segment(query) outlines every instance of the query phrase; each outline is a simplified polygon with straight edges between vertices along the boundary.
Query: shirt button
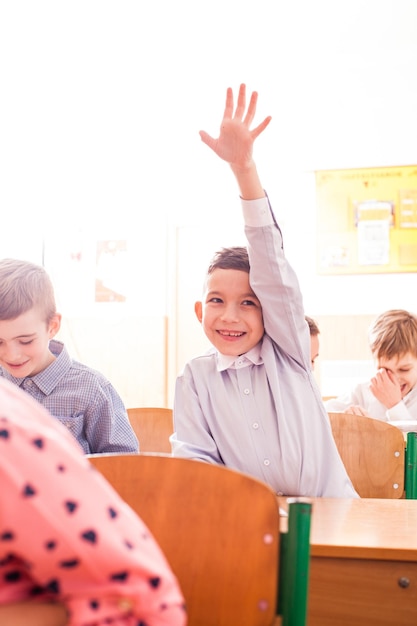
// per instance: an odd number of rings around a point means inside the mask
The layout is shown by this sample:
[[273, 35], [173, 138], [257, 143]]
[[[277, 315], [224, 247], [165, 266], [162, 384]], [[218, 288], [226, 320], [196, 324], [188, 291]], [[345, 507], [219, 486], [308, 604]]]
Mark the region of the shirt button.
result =
[[270, 460], [269, 459], [265, 459], [264, 461], [264, 465], [267, 466], [271, 465], [270, 464]]
[[257, 429], [259, 428], [259, 424], [255, 422], [253, 425], [253, 429]]
[[249, 395], [250, 394], [250, 390], [246, 388], [245, 390], [244, 388], [244, 393], [245, 395]]
[[277, 493], [278, 496], [283, 496], [283, 492], [279, 491]]

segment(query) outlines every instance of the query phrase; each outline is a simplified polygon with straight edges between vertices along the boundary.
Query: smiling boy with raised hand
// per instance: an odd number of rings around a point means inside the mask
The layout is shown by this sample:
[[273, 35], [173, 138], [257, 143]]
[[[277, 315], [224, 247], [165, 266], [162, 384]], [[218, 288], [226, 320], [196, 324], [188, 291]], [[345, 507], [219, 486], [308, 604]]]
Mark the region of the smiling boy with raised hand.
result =
[[235, 112], [232, 89], [227, 90], [226, 105], [218, 139], [200, 131], [201, 140], [230, 165], [240, 191], [248, 247], [225, 248], [217, 253], [210, 264], [206, 278], [204, 299], [195, 306], [197, 316], [214, 348], [210, 352], [187, 363], [176, 384], [174, 404], [174, 433], [171, 438], [174, 456], [187, 457], [224, 465], [254, 476], [267, 483], [279, 494], [298, 496], [357, 497], [337, 451], [326, 412], [311, 369], [310, 336], [297, 279], [283, 252], [282, 236], [259, 178], [252, 153], [254, 141], [270, 122], [269, 116], [251, 131], [250, 127], [256, 113], [257, 93], [253, 91], [246, 111], [246, 86], [241, 84]]

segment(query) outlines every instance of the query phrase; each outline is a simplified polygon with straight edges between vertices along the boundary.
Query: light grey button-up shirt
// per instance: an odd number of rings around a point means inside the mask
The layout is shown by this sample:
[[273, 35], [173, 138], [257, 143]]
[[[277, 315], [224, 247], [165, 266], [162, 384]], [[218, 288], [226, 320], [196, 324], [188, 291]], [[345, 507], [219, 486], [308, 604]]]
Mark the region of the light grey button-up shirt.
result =
[[296, 275], [285, 258], [281, 233], [270, 210], [267, 198], [242, 202], [250, 263], [250, 283], [262, 306], [265, 334], [260, 343], [246, 354], [235, 358], [219, 354], [214, 350], [187, 363], [176, 383], [174, 407], [174, 433], [171, 438], [174, 456], [187, 457], [225, 465], [254, 476], [267, 483], [279, 494], [298, 496], [357, 497], [339, 455], [320, 393], [311, 370], [309, 327], [305, 320], [301, 293]]

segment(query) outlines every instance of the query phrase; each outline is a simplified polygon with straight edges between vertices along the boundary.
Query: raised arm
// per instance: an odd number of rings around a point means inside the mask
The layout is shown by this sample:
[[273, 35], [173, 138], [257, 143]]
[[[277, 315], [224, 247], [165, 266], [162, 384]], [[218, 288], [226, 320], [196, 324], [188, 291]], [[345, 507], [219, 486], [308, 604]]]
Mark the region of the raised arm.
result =
[[241, 197], [246, 200], [251, 200], [264, 197], [265, 193], [260, 181], [255, 163], [253, 159], [253, 145], [256, 138], [260, 135], [270, 122], [271, 116], [267, 117], [257, 126], [250, 131], [250, 126], [255, 116], [258, 96], [257, 92], [252, 92], [249, 104], [246, 113], [246, 84], [240, 84], [237, 105], [234, 112], [234, 100], [232, 88], [227, 89], [226, 101], [224, 113], [220, 128], [220, 133], [217, 140], [204, 131], [200, 131], [200, 136], [203, 142], [207, 145], [223, 160], [229, 163], [239, 186]]

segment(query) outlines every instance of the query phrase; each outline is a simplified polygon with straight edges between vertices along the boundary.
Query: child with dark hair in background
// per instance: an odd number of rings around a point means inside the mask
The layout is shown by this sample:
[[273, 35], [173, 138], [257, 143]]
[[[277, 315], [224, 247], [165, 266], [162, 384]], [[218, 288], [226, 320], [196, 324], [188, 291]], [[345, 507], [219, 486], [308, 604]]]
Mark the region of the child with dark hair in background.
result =
[[308, 324], [310, 333], [311, 357], [311, 364], [313, 371], [315, 366], [315, 361], [319, 355], [319, 337], [320, 331], [317, 322], [312, 318], [308, 316], [304, 316]]

